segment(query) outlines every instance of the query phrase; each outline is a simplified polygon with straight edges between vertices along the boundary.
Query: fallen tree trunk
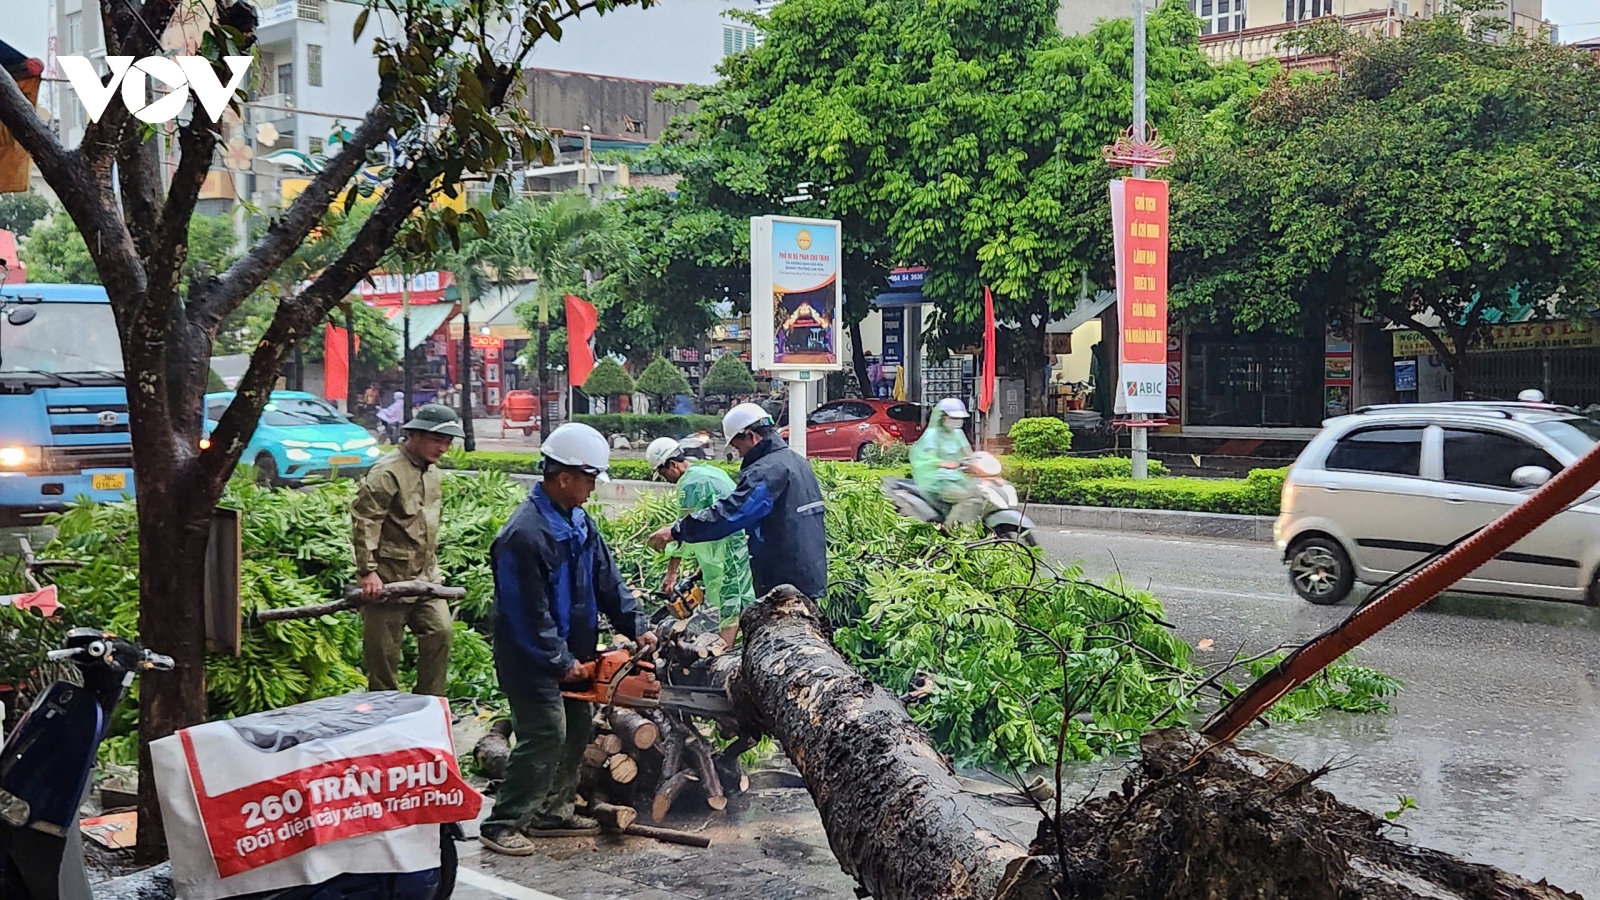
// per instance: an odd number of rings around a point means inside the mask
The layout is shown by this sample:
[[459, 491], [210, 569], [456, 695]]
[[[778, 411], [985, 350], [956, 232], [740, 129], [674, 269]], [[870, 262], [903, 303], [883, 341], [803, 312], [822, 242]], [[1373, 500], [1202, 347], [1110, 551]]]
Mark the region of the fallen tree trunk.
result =
[[773, 591], [740, 617], [746, 646], [737, 691], [757, 726], [777, 737], [807, 783], [840, 866], [877, 900], [1214, 900], [1244, 896], [1264, 900], [1574, 900], [1578, 895], [1431, 850], [1403, 845], [1387, 837], [1388, 824], [1313, 786], [1317, 773], [1176, 728], [1145, 736], [1140, 769], [1115, 793], [1083, 803], [1054, 825], [1042, 821], [1032, 845], [1024, 847], [977, 797], [963, 792], [950, 767], [896, 699], [858, 674], [828, 643], [820, 614], [808, 599], [787, 587]]

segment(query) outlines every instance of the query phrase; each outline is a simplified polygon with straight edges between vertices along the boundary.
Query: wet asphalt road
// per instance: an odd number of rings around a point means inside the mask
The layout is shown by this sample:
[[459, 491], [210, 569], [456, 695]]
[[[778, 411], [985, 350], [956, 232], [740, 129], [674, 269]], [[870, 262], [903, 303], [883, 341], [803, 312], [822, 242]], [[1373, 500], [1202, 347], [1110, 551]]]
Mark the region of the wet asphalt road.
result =
[[[1356, 716], [1335, 713], [1316, 722], [1250, 731], [1242, 742], [1312, 768], [1332, 760], [1340, 767], [1321, 782], [1344, 800], [1376, 812], [1397, 808], [1397, 795], [1413, 796], [1418, 807], [1400, 818], [1416, 842], [1594, 897], [1600, 896], [1600, 637], [1587, 611], [1545, 603], [1453, 598], [1450, 613], [1421, 610], [1398, 622], [1358, 651], [1357, 659], [1403, 680], [1406, 686], [1389, 715]], [[1120, 574], [1133, 585], [1152, 590], [1166, 605], [1170, 619], [1191, 643], [1210, 637], [1218, 660], [1240, 648], [1252, 654], [1283, 641], [1305, 639], [1349, 615], [1350, 607], [1320, 608], [1294, 598], [1274, 549], [1264, 545], [1049, 529], [1038, 537], [1057, 561], [1082, 560], [1085, 574], [1099, 578]]]

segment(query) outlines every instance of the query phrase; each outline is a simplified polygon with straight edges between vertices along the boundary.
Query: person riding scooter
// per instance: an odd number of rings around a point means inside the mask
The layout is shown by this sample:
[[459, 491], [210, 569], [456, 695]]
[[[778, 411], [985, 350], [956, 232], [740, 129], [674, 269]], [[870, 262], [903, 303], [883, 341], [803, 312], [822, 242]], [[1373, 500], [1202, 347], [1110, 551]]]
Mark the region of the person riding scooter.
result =
[[909, 450], [913, 479], [923, 499], [942, 513], [948, 513], [952, 507], [970, 495], [969, 477], [960, 470], [961, 461], [972, 455], [972, 448], [962, 428], [969, 417], [965, 404], [957, 398], [947, 398], [940, 401], [931, 415], [928, 427], [922, 436]]

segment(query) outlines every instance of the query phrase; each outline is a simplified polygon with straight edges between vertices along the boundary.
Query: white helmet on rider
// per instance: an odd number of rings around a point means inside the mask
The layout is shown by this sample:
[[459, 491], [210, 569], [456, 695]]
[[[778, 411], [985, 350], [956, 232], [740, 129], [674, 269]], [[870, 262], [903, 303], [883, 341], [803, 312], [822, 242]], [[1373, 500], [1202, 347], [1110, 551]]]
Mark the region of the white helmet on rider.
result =
[[940, 400], [936, 407], [946, 419], [964, 419], [969, 418], [969, 413], [963, 401], [957, 398], [952, 397]]
[[585, 424], [568, 422], [558, 427], [541, 443], [541, 454], [545, 459], [581, 470], [587, 474], [594, 475], [598, 481], [605, 482], [610, 480], [608, 476], [610, 448], [608, 442], [597, 430]]
[[662, 437], [654, 440], [646, 449], [645, 458], [651, 469], [658, 471], [668, 463], [683, 455], [679, 441], [669, 437]]
[[726, 413], [723, 419], [723, 429], [725, 440], [730, 442], [738, 435], [754, 426], [771, 423], [771, 416], [758, 404], [746, 402], [736, 405]]

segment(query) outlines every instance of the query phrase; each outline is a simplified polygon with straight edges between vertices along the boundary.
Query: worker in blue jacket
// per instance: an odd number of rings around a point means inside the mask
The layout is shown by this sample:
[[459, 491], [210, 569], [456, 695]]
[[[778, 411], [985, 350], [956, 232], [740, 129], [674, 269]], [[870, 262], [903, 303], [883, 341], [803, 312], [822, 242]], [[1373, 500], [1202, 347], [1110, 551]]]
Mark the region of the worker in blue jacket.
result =
[[808, 462], [788, 447], [765, 410], [752, 402], [735, 406], [724, 416], [723, 429], [729, 446], [744, 457], [735, 492], [708, 508], [699, 510], [652, 534], [648, 543], [659, 551], [670, 542], [695, 543], [719, 540], [742, 530], [747, 532], [751, 572], [757, 596], [788, 583], [811, 598], [821, 598], [826, 592], [828, 566], [822, 492]]
[[647, 649], [657, 642], [635, 597], [625, 584], [608, 547], [582, 508], [600, 479], [608, 479], [609, 447], [604, 437], [587, 425], [567, 423], [554, 430], [541, 446], [543, 479], [518, 507], [491, 546], [491, 561], [495, 582], [494, 655], [498, 680], [509, 702], [515, 741], [492, 812], [480, 830], [480, 840], [489, 850], [508, 855], [530, 855], [535, 849], [530, 838], [598, 835], [598, 821], [574, 814], [575, 796], [582, 753], [592, 736], [593, 704], [562, 697], [561, 684], [589, 682], [598, 652], [599, 616], [602, 612], [615, 630]]

